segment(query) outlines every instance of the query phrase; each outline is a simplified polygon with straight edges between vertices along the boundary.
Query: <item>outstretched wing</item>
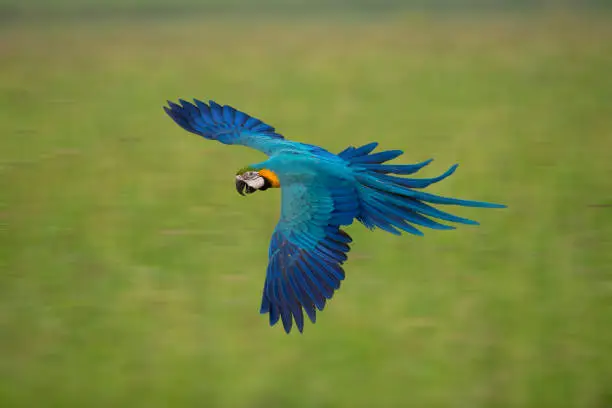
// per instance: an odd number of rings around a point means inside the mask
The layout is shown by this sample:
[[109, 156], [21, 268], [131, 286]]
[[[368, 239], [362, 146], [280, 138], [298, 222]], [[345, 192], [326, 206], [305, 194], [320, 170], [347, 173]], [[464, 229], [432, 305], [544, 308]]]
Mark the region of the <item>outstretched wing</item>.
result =
[[358, 211], [358, 199], [356, 190], [351, 183], [338, 179], [328, 178], [322, 183], [322, 177], [303, 178], [293, 180], [283, 180], [281, 216], [272, 236], [269, 252], [269, 260], [260, 313], [269, 313], [270, 326], [275, 324], [281, 319], [286, 333], [290, 332], [294, 320], [299, 331], [303, 331], [305, 312], [312, 322], [316, 322], [316, 309], [323, 310], [327, 300], [331, 298], [345, 276], [342, 266], [350, 249], [348, 244], [352, 241], [349, 235], [340, 229], [341, 225], [351, 224]]
[[269, 155], [281, 144], [283, 144], [284, 137], [276, 132], [273, 127], [247, 114], [227, 105], [222, 106], [211, 100], [208, 105], [196, 99], [192, 103], [179, 99], [179, 104], [168, 101], [168, 107], [164, 107], [165, 112], [180, 126], [187, 131], [200, 135], [207, 139], [216, 140], [225, 144], [240, 144], [261, 151]]

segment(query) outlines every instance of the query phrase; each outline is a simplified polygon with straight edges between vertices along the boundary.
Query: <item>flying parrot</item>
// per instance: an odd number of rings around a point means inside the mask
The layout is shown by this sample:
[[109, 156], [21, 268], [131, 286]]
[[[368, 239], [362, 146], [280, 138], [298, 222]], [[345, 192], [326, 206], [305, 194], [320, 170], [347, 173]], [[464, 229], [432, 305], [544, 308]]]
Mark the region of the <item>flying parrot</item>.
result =
[[342, 265], [346, 261], [352, 239], [342, 228], [357, 220], [369, 229], [378, 228], [399, 236], [403, 232], [418, 235], [424, 235], [418, 227], [443, 230], [456, 228], [438, 221], [477, 225], [475, 221], [456, 216], [436, 208], [430, 204], [503, 209], [504, 205], [444, 197], [421, 191], [425, 187], [449, 177], [457, 169], [455, 164], [441, 175], [433, 178], [419, 178], [397, 177], [414, 174], [430, 163], [432, 159], [414, 164], [387, 164], [404, 153], [400, 150], [374, 151], [379, 143], [375, 142], [358, 147], [349, 146], [336, 155], [318, 146], [287, 140], [271, 126], [230, 106], [196, 100], [192, 103], [179, 99], [179, 104], [168, 101], [165, 111], [181, 128], [206, 138], [230, 145], [241, 145], [261, 151], [268, 156], [268, 160], [239, 169], [235, 177], [236, 190], [242, 195], [279, 187], [282, 197], [280, 218], [272, 235], [269, 250], [269, 259], [260, 310], [260, 314], [268, 314], [271, 327], [281, 320], [286, 333], [290, 332], [294, 322], [301, 333], [304, 327], [304, 311], [312, 323], [316, 323], [316, 310], [322, 311], [346, 276]]

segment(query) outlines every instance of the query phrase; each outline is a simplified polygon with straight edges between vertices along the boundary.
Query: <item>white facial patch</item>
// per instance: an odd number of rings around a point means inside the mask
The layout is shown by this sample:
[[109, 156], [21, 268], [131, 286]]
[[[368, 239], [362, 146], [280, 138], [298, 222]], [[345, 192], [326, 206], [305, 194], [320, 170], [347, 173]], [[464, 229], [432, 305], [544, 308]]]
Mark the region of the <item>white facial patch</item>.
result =
[[243, 181], [250, 187], [257, 190], [263, 187], [265, 183], [264, 178], [254, 171], [250, 171], [245, 173], [241, 175], [237, 175], [236, 178]]
[[252, 188], [257, 189], [257, 190], [264, 186], [264, 181], [263, 177], [259, 176], [258, 177], [253, 179], [247, 180], [245, 180], [246, 184]]

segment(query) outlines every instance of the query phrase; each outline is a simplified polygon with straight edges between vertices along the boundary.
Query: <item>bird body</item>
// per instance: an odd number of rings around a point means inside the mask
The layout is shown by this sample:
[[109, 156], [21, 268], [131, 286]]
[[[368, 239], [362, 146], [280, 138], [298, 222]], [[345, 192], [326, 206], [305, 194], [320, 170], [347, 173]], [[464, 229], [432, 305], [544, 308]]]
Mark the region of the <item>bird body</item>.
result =
[[406, 232], [416, 235], [424, 234], [418, 227], [443, 230], [456, 228], [439, 222], [444, 221], [466, 224], [478, 223], [435, 208], [431, 204], [495, 208], [505, 207], [504, 205], [438, 196], [420, 190], [453, 174], [457, 164], [438, 177], [419, 179], [403, 177], [417, 172], [432, 160], [414, 164], [385, 164], [404, 153], [400, 150], [373, 152], [379, 143], [374, 142], [360, 147], [350, 146], [338, 154], [334, 154], [318, 146], [286, 140], [271, 126], [229, 106], [221, 106], [212, 101], [207, 104], [197, 100], [192, 103], [180, 100], [180, 105], [170, 102], [165, 111], [175, 122], [188, 131], [225, 144], [238, 144], [258, 150], [269, 156], [268, 160], [247, 166], [236, 175], [236, 186], [241, 195], [245, 187], [249, 193], [270, 188], [280, 188], [282, 197], [280, 219], [272, 235], [269, 250], [269, 259], [260, 312], [268, 314], [271, 326], [281, 320], [285, 331], [289, 334], [294, 322], [301, 333], [304, 325], [304, 312], [314, 324], [317, 310], [321, 311], [346, 277], [342, 266], [346, 260], [352, 238], [340, 228], [357, 220], [370, 229], [378, 228], [397, 235]]

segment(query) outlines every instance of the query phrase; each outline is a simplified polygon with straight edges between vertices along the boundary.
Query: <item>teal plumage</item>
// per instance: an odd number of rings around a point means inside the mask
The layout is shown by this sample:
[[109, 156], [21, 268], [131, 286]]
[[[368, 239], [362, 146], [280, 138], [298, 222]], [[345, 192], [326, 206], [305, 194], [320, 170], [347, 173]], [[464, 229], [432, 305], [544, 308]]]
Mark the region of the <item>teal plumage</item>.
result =
[[280, 219], [272, 235], [269, 250], [269, 259], [260, 312], [268, 314], [271, 326], [281, 320], [286, 333], [290, 332], [294, 321], [299, 331], [303, 331], [305, 313], [312, 322], [316, 322], [316, 310], [322, 311], [345, 277], [343, 266], [350, 248], [351, 237], [341, 229], [357, 220], [370, 229], [379, 228], [394, 234], [408, 233], [422, 235], [420, 228], [441, 229], [455, 229], [439, 221], [467, 224], [478, 223], [435, 208], [430, 204], [494, 208], [506, 207], [499, 204], [450, 198], [427, 193], [422, 189], [451, 175], [457, 169], [455, 165], [438, 177], [421, 179], [402, 177], [413, 174], [429, 164], [431, 160], [415, 164], [385, 164], [404, 153], [400, 150], [373, 152], [378, 143], [372, 143], [359, 147], [349, 147], [336, 155], [320, 147], [287, 140], [271, 126], [229, 106], [222, 106], [212, 101], [207, 104], [197, 100], [192, 103], [180, 99], [180, 104], [170, 103], [164, 110], [176, 123], [188, 131], [225, 144], [238, 144], [258, 150], [269, 156], [268, 160], [249, 166], [253, 170], [269, 170], [276, 174], [280, 182], [282, 199]]

